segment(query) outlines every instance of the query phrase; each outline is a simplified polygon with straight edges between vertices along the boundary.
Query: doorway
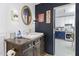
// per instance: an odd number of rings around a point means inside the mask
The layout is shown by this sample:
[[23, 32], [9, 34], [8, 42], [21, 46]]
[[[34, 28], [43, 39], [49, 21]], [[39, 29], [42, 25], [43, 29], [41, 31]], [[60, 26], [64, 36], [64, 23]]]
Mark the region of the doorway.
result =
[[53, 11], [54, 17], [53, 15], [54, 18], [53, 24], [54, 23], [53, 29], [54, 27], [53, 31], [54, 29], [53, 35], [54, 33], [54, 38], [55, 42], [54, 40], [55, 50], [55, 56], [75, 56], [75, 48], [76, 34], [75, 35], [76, 31], [76, 30], [75, 26], [76, 28], [75, 23], [75, 4], [67, 4], [65, 5], [59, 6], [54, 8]]

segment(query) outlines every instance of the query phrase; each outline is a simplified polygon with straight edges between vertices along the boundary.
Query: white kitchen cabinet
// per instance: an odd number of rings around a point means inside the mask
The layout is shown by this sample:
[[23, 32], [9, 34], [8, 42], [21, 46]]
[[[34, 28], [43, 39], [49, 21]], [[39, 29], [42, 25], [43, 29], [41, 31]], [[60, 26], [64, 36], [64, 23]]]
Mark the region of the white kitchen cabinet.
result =
[[71, 16], [75, 15], [75, 5], [73, 4], [69, 4], [71, 5], [67, 5], [65, 8], [65, 15]]
[[65, 17], [65, 24], [72, 24], [73, 27], [75, 27], [75, 19], [74, 21], [75, 17], [76, 16], [71, 16], [69, 17]]
[[59, 17], [64, 15], [65, 13], [64, 12], [64, 8], [59, 8], [55, 9], [55, 17]]
[[54, 8], [55, 10], [55, 16], [56, 18], [63, 17], [74, 16], [75, 14], [75, 5], [73, 4], [67, 4], [69, 5], [65, 5]]
[[55, 27], [65, 27], [65, 24], [72, 24], [74, 27], [75, 25], [74, 21], [75, 22], [74, 18], [75, 20], [75, 5], [73, 4], [68, 4], [66, 5], [65, 5], [57, 7], [54, 8], [55, 14]]
[[55, 27], [64, 27], [65, 25], [65, 17], [60, 17], [62, 18], [55, 18]]

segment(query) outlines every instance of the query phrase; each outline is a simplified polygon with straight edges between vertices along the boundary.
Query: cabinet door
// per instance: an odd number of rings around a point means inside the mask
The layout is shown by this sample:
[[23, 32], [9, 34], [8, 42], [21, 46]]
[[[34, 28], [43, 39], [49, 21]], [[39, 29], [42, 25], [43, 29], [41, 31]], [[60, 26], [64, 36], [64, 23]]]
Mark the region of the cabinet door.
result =
[[41, 37], [40, 40], [40, 54], [43, 55], [44, 55], [44, 51], [45, 53], [44, 48], [44, 44], [45, 46], [44, 41], [44, 37]]
[[40, 43], [39, 43], [35, 45], [34, 46], [34, 56], [40, 56]]
[[65, 13], [65, 11], [63, 7], [59, 8], [61, 7], [59, 7], [55, 9], [55, 17], [59, 17], [64, 15]]
[[55, 32], [55, 38], [61, 39], [65, 39], [65, 32]]
[[75, 4], [68, 4], [70, 5], [66, 5], [64, 9], [65, 9], [65, 15], [75, 15]]
[[26, 56], [33, 56], [33, 46], [32, 46], [28, 48], [24, 50], [23, 49], [23, 54], [21, 55]]
[[61, 6], [55, 8], [55, 17], [63, 17], [66, 16], [64, 17], [69, 16], [75, 15], [75, 4], [70, 4]]
[[65, 39], [65, 32], [60, 32], [60, 39]]
[[59, 18], [55, 18], [55, 27], [64, 27], [65, 25], [65, 17], [61, 17]]

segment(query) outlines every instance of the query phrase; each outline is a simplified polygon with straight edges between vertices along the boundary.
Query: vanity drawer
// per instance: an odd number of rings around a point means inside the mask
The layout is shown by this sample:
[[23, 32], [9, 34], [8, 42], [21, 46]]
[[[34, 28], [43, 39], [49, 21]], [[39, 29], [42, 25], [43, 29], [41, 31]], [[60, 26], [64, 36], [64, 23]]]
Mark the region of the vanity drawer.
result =
[[23, 45], [22, 46], [22, 50], [28, 49], [29, 47], [33, 46], [33, 43], [31, 42], [29, 43], [27, 45], [27, 43]]
[[33, 56], [33, 46], [32, 46], [28, 48], [24, 50], [23, 49], [22, 55], [25, 56]]
[[35, 39], [37, 40], [33, 41], [33, 45], [38, 45], [36, 44], [40, 43], [40, 39]]

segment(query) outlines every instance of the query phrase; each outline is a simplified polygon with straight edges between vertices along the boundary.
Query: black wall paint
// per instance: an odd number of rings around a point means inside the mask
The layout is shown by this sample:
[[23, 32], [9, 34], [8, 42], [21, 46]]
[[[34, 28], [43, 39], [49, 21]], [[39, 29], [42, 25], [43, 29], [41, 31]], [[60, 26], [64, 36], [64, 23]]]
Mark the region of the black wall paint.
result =
[[76, 56], [79, 56], [79, 3], [77, 3], [76, 6], [76, 54], [75, 52]]
[[45, 51], [48, 53], [53, 55], [55, 51], [54, 52], [55, 48], [55, 45], [52, 45], [55, 43], [52, 43], [56, 41], [53, 39], [53, 8], [59, 6], [67, 4], [68, 3], [42, 3], [35, 6], [35, 13], [36, 19], [37, 21], [37, 15], [40, 13], [44, 13], [46, 17], [46, 12], [47, 10], [51, 10], [51, 15], [52, 19], [51, 17], [51, 23], [50, 24], [44, 23], [46, 22], [40, 23], [36, 21], [35, 25], [35, 32], [43, 32], [45, 36], [44, 35], [45, 39], [44, 41], [45, 43]]

